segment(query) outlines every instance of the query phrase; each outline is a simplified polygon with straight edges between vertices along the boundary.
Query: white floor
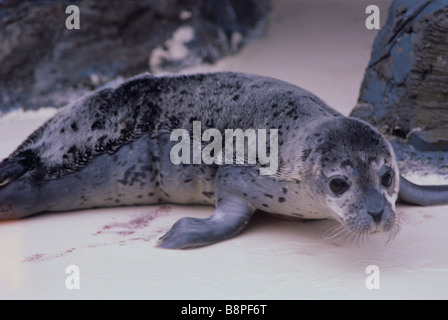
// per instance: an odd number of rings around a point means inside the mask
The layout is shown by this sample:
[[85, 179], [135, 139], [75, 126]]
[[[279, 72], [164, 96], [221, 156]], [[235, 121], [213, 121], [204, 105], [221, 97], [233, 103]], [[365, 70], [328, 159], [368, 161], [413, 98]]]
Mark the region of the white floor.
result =
[[[426, 208], [399, 206], [401, 231], [395, 240], [384, 246], [382, 238], [373, 238], [368, 242], [338, 242], [324, 239], [324, 233], [334, 225], [331, 221], [304, 222], [279, 220], [269, 217], [255, 217], [246, 231], [237, 238], [211, 246], [194, 250], [174, 251], [154, 248], [155, 241], [178, 219], [185, 216], [207, 217], [213, 211], [211, 207], [187, 207], [167, 205], [157, 206], [105, 209], [59, 214], [48, 214], [20, 221], [0, 222], [0, 298], [5, 299], [203, 299], [414, 299], [448, 299], [448, 232], [448, 206]], [[270, 28], [266, 37], [248, 47], [240, 55], [220, 61], [216, 66], [196, 69], [207, 70], [236, 70], [273, 76], [299, 85], [315, 93], [344, 114], [348, 114], [354, 105], [376, 32], [368, 30], [364, 26], [366, 6], [375, 2], [380, 5], [382, 24], [386, 18], [389, 1], [274, 0]], [[5, 157], [31, 132], [55, 112], [51, 108], [36, 112], [17, 112], [0, 118], [0, 159]], [[380, 289], [366, 289], [368, 265], [378, 265]], [[68, 290], [65, 281], [75, 275], [66, 273], [66, 268], [72, 265], [78, 266], [80, 289]]]

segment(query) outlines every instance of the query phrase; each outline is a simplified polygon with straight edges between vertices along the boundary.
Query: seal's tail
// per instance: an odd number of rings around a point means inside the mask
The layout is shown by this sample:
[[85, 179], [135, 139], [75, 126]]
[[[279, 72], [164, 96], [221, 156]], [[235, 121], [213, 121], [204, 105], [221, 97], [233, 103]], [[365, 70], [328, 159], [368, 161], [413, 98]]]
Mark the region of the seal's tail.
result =
[[444, 204], [448, 204], [448, 185], [417, 185], [400, 176], [400, 181], [399, 198], [403, 201], [411, 204], [423, 206], [435, 205]]

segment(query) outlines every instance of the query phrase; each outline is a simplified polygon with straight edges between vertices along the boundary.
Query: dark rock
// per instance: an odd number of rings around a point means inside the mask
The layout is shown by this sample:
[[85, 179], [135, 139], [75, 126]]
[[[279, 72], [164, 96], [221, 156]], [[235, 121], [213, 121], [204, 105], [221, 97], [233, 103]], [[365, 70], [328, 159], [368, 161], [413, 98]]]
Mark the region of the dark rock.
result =
[[433, 130], [412, 131], [409, 135], [408, 139], [408, 143], [416, 149], [422, 151], [448, 151], [448, 129], [435, 129]]
[[[400, 173], [406, 176], [412, 175], [411, 176], [425, 179], [427, 177], [432, 177], [432, 180], [436, 179], [444, 184], [448, 184], [448, 152], [445, 152], [429, 150], [421, 151], [411, 146], [403, 140], [392, 140], [391, 143], [396, 155]], [[433, 182], [429, 183], [433, 185]]]
[[371, 57], [361, 88], [358, 103], [350, 115], [366, 120], [381, 129], [384, 133], [404, 138], [409, 138], [408, 142], [416, 148], [423, 150], [447, 150], [448, 140], [448, 1], [444, 0], [425, 1], [417, 0], [394, 0], [390, 8], [387, 21], [385, 26], [379, 33], [375, 41]]
[[[28, 1], [0, 0], [0, 113], [18, 108], [35, 109], [44, 106], [62, 106], [85, 93], [121, 76], [126, 77], [146, 71], [176, 71], [202, 63], [212, 63], [223, 56], [236, 53], [249, 42], [261, 36], [266, 28], [269, 9], [269, 0], [149, 0], [124, 1], [118, 0], [105, 1], [99, 0], [57, 1], [35, 0]], [[64, 11], [69, 4], [76, 4], [80, 10], [80, 29], [67, 30], [65, 21], [69, 15]]]

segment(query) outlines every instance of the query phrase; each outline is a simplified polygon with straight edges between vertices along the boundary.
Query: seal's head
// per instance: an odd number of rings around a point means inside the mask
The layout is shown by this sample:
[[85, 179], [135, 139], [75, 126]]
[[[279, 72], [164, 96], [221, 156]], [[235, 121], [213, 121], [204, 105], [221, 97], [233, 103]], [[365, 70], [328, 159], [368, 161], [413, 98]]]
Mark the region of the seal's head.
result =
[[390, 231], [395, 224], [395, 202], [398, 196], [399, 184], [399, 174], [393, 150], [390, 144], [378, 131], [368, 124], [357, 119], [338, 117], [321, 121], [308, 133], [301, 154], [301, 165], [305, 179], [309, 182], [307, 186], [313, 194], [318, 194], [321, 202], [331, 216], [341, 222], [347, 230], [358, 233], [370, 233], [378, 231]]

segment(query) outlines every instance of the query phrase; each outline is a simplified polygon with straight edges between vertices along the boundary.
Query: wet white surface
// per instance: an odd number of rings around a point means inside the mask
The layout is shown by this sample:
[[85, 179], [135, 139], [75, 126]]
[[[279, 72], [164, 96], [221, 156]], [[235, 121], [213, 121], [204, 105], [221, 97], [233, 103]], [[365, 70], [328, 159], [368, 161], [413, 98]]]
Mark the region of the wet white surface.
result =
[[[370, 241], [344, 241], [324, 240], [324, 234], [335, 224], [330, 221], [301, 222], [281, 220], [266, 216], [254, 217], [247, 229], [237, 238], [203, 248], [183, 251], [163, 250], [154, 247], [157, 239], [178, 219], [185, 216], [207, 217], [214, 208], [208, 207], [162, 205], [156, 206], [102, 209], [58, 214], [47, 214], [19, 221], [0, 222], [0, 299], [117, 299], [364, 299], [448, 299], [448, 293], [448, 206], [423, 208], [399, 205], [398, 209], [402, 232], [386, 246], [382, 235], [371, 236]], [[236, 70], [273, 76], [299, 85], [315, 93], [344, 114], [348, 114], [355, 102], [376, 32], [365, 30], [365, 6], [375, 3], [382, 4], [381, 18], [385, 20], [388, 1], [323, 1], [275, 0], [270, 29], [266, 37], [248, 47], [240, 54], [200, 70]], [[55, 112], [51, 108], [37, 112], [15, 113], [0, 118], [0, 159], [5, 157], [31, 132]], [[366, 267], [375, 264], [380, 270], [380, 289], [366, 289]], [[80, 289], [69, 290], [66, 286], [66, 267], [74, 264], [79, 268]]]

